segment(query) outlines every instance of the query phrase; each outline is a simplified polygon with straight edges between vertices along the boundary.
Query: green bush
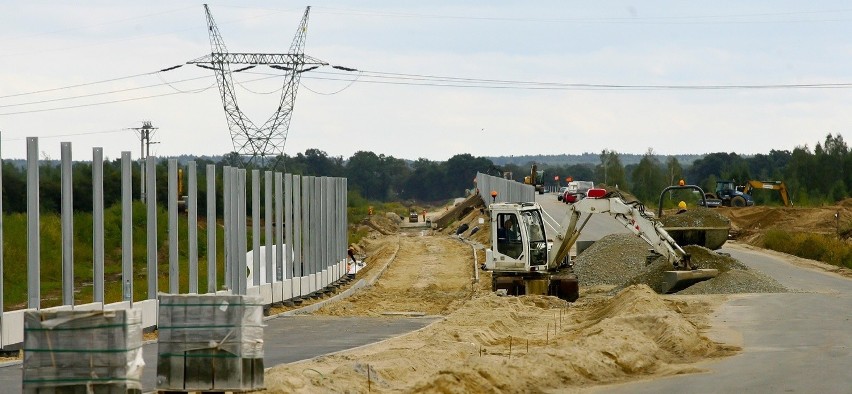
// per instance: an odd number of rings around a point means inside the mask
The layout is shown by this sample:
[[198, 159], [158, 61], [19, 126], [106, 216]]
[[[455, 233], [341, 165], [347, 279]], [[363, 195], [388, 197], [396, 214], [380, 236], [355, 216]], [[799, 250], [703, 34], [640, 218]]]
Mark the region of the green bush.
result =
[[767, 231], [763, 239], [764, 247], [770, 249], [794, 255], [800, 257], [825, 262], [833, 265], [852, 268], [852, 247], [846, 242], [831, 236], [821, 234], [789, 232], [777, 229]]

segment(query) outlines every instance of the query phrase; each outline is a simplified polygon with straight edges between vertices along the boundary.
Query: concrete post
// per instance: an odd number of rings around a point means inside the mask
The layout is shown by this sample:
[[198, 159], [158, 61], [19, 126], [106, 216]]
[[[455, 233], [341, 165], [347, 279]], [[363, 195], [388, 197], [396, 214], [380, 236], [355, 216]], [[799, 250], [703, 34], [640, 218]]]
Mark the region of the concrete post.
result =
[[147, 231], [147, 270], [148, 292], [148, 299], [157, 300], [158, 287], [157, 228], [157, 208], [156, 185], [156, 158], [149, 155], [146, 159], [146, 163], [145, 167], [146, 177]]
[[259, 170], [252, 170], [251, 174], [252, 180], [252, 244], [253, 260], [252, 271], [253, 285], [260, 286], [261, 282], [260, 267], [261, 269], [260, 244], [261, 233], [260, 226], [260, 221], [261, 217], [260, 210], [260, 177]]
[[121, 180], [122, 188], [121, 192], [122, 220], [122, 300], [133, 303], [133, 269], [132, 265], [133, 253], [133, 244], [132, 231], [133, 227], [132, 218], [132, 164], [131, 154], [128, 150], [121, 153]]
[[198, 293], [198, 242], [197, 231], [198, 227], [197, 214], [197, 169], [195, 160], [187, 162], [187, 182], [188, 190], [186, 206], [187, 212], [188, 234], [188, 243], [189, 293], [194, 294]]
[[73, 254], [73, 246], [74, 242], [73, 233], [73, 199], [72, 176], [72, 165], [71, 142], [61, 142], [61, 174], [61, 216], [62, 238], [62, 275], [63, 305], [74, 305]]
[[169, 247], [169, 294], [179, 294], [179, 282], [178, 237], [178, 220], [177, 203], [178, 195], [177, 186], [177, 159], [168, 159], [168, 194], [167, 198], [168, 204], [168, 225]]
[[216, 197], [216, 173], [214, 164], [208, 164], [206, 167], [207, 208], [207, 215], [206, 219], [207, 227], [207, 266], [208, 270], [207, 275], [207, 293], [215, 293], [217, 289], [217, 238], [216, 240], [217, 232]]
[[272, 215], [273, 211], [272, 204], [273, 200], [272, 193], [272, 171], [265, 171], [264, 176], [264, 208], [265, 250], [265, 254], [266, 274], [265, 283], [273, 283], [274, 272], [273, 261], [273, 226]]
[[40, 234], [39, 179], [38, 144], [38, 138], [34, 137], [27, 137], [27, 265], [28, 269], [27, 274], [27, 283], [28, 305], [28, 309], [40, 309]]

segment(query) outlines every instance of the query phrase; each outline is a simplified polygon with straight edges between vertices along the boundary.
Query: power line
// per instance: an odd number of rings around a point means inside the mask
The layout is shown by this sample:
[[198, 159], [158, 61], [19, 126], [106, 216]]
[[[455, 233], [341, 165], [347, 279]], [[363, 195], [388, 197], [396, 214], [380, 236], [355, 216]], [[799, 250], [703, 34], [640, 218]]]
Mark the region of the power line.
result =
[[[663, 84], [658, 85], [646, 84], [604, 84], [492, 79], [415, 74], [363, 70], [354, 78], [342, 78], [352, 73], [329, 71], [317, 71], [313, 73], [326, 76], [303, 75], [306, 79], [348, 82], [345, 87], [335, 92], [325, 93], [303, 86], [316, 94], [329, 95], [338, 93], [357, 83], [408, 86], [418, 86], [452, 88], [515, 90], [591, 91], [674, 91], [678, 90], [701, 91], [795, 89], [845, 89], [852, 88], [852, 83], [772, 84], [729, 84], [685, 85]], [[171, 84], [209, 78], [204, 76], [145, 86], [62, 98], [14, 104], [0, 105], [0, 108], [53, 102], [129, 91], [167, 85], [173, 88], [175, 92], [76, 105], [1, 113], [0, 116], [45, 112], [94, 106], [141, 100], [188, 93], [199, 93], [210, 89], [213, 85], [198, 90], [188, 91], [177, 89]], [[2, 97], [11, 97], [53, 91], [91, 85], [152, 74], [146, 73], [113, 79], [13, 95]], [[244, 87], [245, 83], [285, 77], [281, 74], [256, 72], [244, 72], [248, 74], [265, 76], [237, 83], [245, 89], [256, 94], [265, 94]]]
[[[11, 104], [0, 105], [0, 108], [4, 108], [20, 106], [40, 104], [77, 99], [82, 98], [92, 97], [125, 92], [163, 86], [168, 86], [181, 93], [195, 93], [206, 90], [212, 87], [212, 85], [195, 91], [185, 91], [175, 88], [171, 83], [179, 83], [202, 79], [208, 79], [212, 77], [208, 76], [203, 76], [201, 77], [196, 77], [170, 82], [163, 80], [163, 83], [142, 86], [115, 90], [110, 91], [93, 93], [81, 95], [42, 100]], [[161, 76], [158, 72], [157, 76]]]
[[[123, 132], [124, 130], [119, 129], [117, 130], [108, 130], [102, 131], [84, 132], [64, 134], [60, 134], [41, 136], [36, 136], [40, 139], [58, 138], [62, 137], [77, 136], [114, 133]], [[9, 139], [4, 138], [4, 141], [17, 141], [24, 140], [28, 137], [22, 137], [18, 138], [7, 138]]]
[[[756, 23], [787, 23], [810, 22], [837, 22], [849, 20], [849, 18], [836, 18], [837, 14], [852, 12], [852, 9], [801, 11], [716, 15], [656, 16], [603, 17], [553, 18], [521, 17], [495, 17], [464, 15], [432, 14], [363, 10], [347, 8], [323, 7], [316, 7], [320, 13], [329, 14], [377, 17], [409, 18], [486, 21], [503, 22], [563, 23], [624, 24], [690, 24], [697, 23], [701, 24]], [[726, 18], [737, 19], [799, 16], [820, 14], [831, 15], [831, 19], [799, 19], [777, 20], [720, 20]]]

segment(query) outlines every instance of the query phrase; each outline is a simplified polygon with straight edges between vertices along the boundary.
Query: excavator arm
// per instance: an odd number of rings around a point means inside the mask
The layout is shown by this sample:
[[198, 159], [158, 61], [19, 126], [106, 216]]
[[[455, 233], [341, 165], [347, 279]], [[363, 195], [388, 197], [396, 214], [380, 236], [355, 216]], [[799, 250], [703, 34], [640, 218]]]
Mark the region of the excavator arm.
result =
[[783, 204], [787, 207], [792, 207], [793, 205], [788, 192], [786, 185], [783, 181], [768, 181], [748, 180], [743, 189], [743, 193], [752, 194], [753, 190], [756, 189], [777, 190], [778, 191]]
[[665, 257], [668, 262], [677, 270], [689, 270], [693, 269], [688, 255], [671, 237], [663, 228], [661, 223], [645, 213], [642, 203], [625, 203], [623, 199], [617, 196], [609, 194], [602, 198], [586, 198], [572, 204], [570, 213], [562, 223], [563, 232], [554, 239], [548, 266], [555, 267], [568, 256], [570, 249], [576, 242], [583, 229], [593, 214], [608, 214], [651, 246], [655, 252]]

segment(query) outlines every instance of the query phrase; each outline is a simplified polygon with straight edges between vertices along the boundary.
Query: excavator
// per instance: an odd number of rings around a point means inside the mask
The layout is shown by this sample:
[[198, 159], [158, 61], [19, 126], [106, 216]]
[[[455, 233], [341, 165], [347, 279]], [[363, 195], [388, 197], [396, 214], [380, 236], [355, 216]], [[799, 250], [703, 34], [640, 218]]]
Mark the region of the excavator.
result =
[[544, 194], [543, 176], [544, 170], [539, 171], [536, 164], [532, 164], [531, 169], [530, 175], [524, 177], [524, 183], [533, 186], [535, 190], [539, 194]]
[[650, 245], [654, 252], [662, 256], [671, 264], [673, 269], [665, 272], [661, 292], [672, 293], [701, 281], [718, 276], [718, 269], [698, 269], [690, 262], [690, 257], [663, 228], [661, 223], [645, 211], [644, 206], [639, 202], [626, 202], [618, 192], [608, 192], [604, 189], [590, 189], [585, 198], [573, 204], [561, 226], [562, 230], [549, 245], [542, 217], [542, 207], [536, 202], [506, 203], [494, 203], [489, 205], [492, 234], [492, 248], [486, 250], [484, 269], [492, 271], [492, 290], [510, 295], [534, 294], [555, 296], [573, 302], [579, 297], [579, 288], [576, 275], [572, 272], [569, 252], [593, 214], [608, 214]]
[[785, 207], [792, 207], [793, 205], [792, 201], [789, 196], [788, 189], [783, 181], [765, 181], [749, 180], [742, 189], [743, 193], [751, 195], [754, 190], [762, 189], [769, 190], [777, 190]]

